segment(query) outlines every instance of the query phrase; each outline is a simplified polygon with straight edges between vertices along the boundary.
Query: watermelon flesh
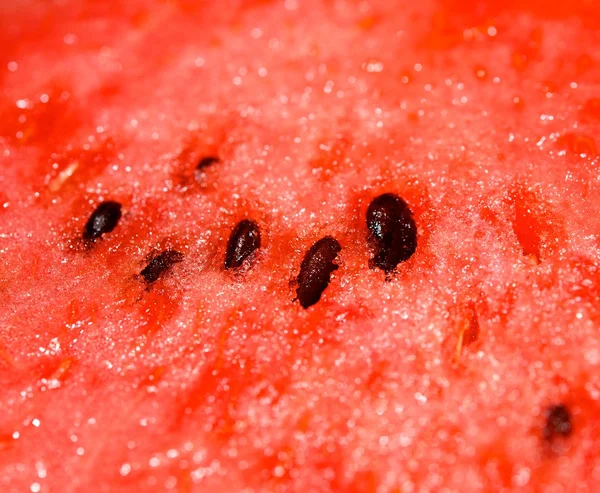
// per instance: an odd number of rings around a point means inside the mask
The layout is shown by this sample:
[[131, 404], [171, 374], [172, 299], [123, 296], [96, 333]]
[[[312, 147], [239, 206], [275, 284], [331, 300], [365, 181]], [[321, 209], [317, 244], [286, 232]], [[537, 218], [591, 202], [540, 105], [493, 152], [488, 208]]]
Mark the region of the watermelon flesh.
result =
[[[102, 491], [251, 492], [573, 491], [591, 491], [600, 479], [598, 403], [600, 397], [598, 149], [594, 139], [600, 126], [599, 7], [587, 0], [540, 2], [294, 0], [205, 2], [152, 0], [120, 2], [18, 0], [0, 5], [0, 108], [0, 429], [0, 485], [4, 492]], [[373, 256], [366, 220], [369, 203], [384, 193], [394, 193], [409, 205], [418, 232], [416, 252], [389, 274], [369, 264]], [[305, 309], [296, 298], [301, 264], [311, 245], [329, 235], [342, 247], [319, 301]], [[260, 228], [260, 246], [236, 269], [224, 268], [231, 231], [246, 218]], [[120, 203], [123, 211], [116, 227], [88, 245], [81, 236], [93, 211], [106, 200]], [[164, 251], [179, 252], [179, 256], [151, 282], [141, 272]]]

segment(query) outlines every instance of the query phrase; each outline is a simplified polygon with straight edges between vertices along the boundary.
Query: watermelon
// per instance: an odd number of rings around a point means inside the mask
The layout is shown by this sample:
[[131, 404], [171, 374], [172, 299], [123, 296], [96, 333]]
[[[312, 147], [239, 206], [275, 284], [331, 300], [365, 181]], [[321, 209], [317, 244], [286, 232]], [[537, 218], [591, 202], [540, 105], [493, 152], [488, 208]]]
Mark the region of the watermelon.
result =
[[4, 492], [304, 492], [383, 493], [493, 491], [593, 491], [600, 480], [600, 391], [599, 150], [595, 139], [600, 126], [600, 8], [590, 0], [469, 1], [465, 0], [229, 0], [222, 2], [183, 0], [19, 0], [0, 4], [0, 300], [0, 489]]

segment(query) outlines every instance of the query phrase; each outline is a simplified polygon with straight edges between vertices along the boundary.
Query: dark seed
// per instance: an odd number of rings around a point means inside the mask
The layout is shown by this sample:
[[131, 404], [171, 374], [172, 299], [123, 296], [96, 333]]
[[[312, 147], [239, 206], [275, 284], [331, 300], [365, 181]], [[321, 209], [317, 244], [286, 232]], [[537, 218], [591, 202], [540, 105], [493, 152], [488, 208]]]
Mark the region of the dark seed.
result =
[[261, 238], [258, 224], [252, 220], [244, 219], [238, 223], [232, 232], [228, 241], [225, 262], [225, 269], [235, 269], [240, 267], [246, 259], [252, 255], [261, 245]]
[[219, 162], [219, 158], [214, 156], [209, 156], [202, 158], [199, 162], [196, 168], [199, 171], [203, 170], [216, 163]]
[[91, 215], [86, 224], [83, 234], [84, 240], [90, 241], [94, 241], [99, 238], [104, 234], [113, 231], [117, 225], [121, 217], [121, 204], [113, 201], [107, 201], [100, 204]]
[[146, 283], [150, 284], [156, 281], [175, 264], [183, 261], [184, 257], [183, 253], [173, 250], [165, 250], [151, 260], [148, 264], [140, 273]]
[[367, 211], [366, 221], [369, 232], [368, 240], [376, 253], [370, 262], [371, 268], [378, 268], [388, 273], [394, 270], [398, 264], [407, 260], [415, 253], [417, 245], [417, 228], [411, 211], [406, 202], [395, 194], [387, 193], [376, 197], [370, 204]]
[[337, 240], [330, 236], [326, 236], [315, 243], [314, 243], [305, 255], [300, 268], [300, 272], [297, 279], [298, 285], [296, 292], [298, 300], [303, 308], [307, 308], [317, 303], [330, 281], [330, 274], [339, 268], [334, 261], [341, 250], [341, 246]]
[[195, 171], [195, 176], [196, 180], [201, 182], [203, 180], [206, 169], [216, 163], [220, 161], [218, 157], [212, 156], [208, 156], [201, 159], [197, 165]]
[[558, 405], [553, 405], [546, 409], [545, 415], [546, 417], [546, 421], [542, 431], [543, 437], [547, 440], [551, 440], [556, 437], [566, 437], [570, 435], [572, 431], [571, 413], [567, 406], [563, 404], [556, 404]]

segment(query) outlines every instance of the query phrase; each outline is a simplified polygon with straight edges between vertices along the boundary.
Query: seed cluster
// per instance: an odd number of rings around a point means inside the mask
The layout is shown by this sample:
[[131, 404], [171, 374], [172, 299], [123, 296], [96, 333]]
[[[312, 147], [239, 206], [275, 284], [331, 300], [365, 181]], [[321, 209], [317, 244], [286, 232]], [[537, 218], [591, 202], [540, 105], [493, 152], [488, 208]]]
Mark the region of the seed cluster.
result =
[[[368, 231], [367, 241], [373, 253], [369, 266], [374, 269], [381, 269], [388, 275], [395, 270], [400, 263], [406, 261], [415, 253], [417, 245], [417, 229], [411, 210], [406, 202], [395, 194], [387, 193], [374, 198], [367, 209], [366, 224]], [[330, 282], [331, 274], [340, 267], [336, 262], [342, 247], [338, 240], [330, 236], [325, 236], [313, 244], [304, 255], [296, 281], [297, 283], [296, 293], [298, 301], [303, 308], [307, 308], [317, 303]], [[229, 237], [225, 254], [224, 266], [227, 270], [238, 271], [245, 265], [249, 268], [261, 246], [261, 234], [259, 224], [252, 219], [243, 219], [233, 229]], [[82, 235], [85, 241], [93, 242], [115, 229], [121, 217], [121, 203], [108, 201], [100, 204], [91, 215], [86, 224]], [[170, 248], [153, 257], [139, 275], [147, 285], [154, 283], [176, 264], [184, 261], [184, 254]], [[208, 167], [219, 161], [216, 157], [202, 158], [195, 171], [201, 173]]]

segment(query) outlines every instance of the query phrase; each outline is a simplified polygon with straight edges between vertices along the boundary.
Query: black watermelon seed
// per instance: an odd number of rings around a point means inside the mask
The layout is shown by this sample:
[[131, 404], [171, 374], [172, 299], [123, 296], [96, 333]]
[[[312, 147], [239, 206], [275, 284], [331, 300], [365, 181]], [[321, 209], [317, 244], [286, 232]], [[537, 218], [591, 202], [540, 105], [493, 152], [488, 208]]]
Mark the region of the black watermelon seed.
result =
[[246, 259], [252, 255], [261, 245], [261, 237], [258, 224], [252, 220], [244, 219], [238, 223], [231, 233], [228, 241], [225, 262], [225, 269], [236, 269], [240, 267]]
[[370, 262], [371, 268], [378, 268], [388, 273], [394, 270], [398, 264], [407, 260], [415, 253], [417, 246], [417, 228], [411, 210], [405, 201], [393, 193], [386, 193], [375, 198], [370, 204], [367, 211], [366, 221], [369, 232], [368, 240], [376, 253]]
[[196, 180], [200, 182], [203, 181], [204, 176], [206, 169], [210, 167], [214, 164], [219, 162], [221, 160], [215, 156], [206, 156], [200, 160], [195, 169], [195, 176]]
[[297, 279], [298, 286], [296, 291], [298, 300], [300, 304], [303, 308], [307, 308], [317, 303], [330, 281], [330, 274], [339, 268], [334, 262], [342, 247], [337, 240], [330, 236], [325, 236], [312, 245], [305, 255], [300, 268], [300, 272]]
[[121, 204], [113, 201], [104, 201], [94, 211], [89, 218], [85, 226], [83, 233], [84, 240], [90, 241], [94, 241], [106, 233], [113, 231], [117, 225], [122, 215], [121, 210]]
[[183, 253], [173, 250], [165, 250], [151, 260], [148, 264], [140, 273], [146, 283], [150, 284], [156, 281], [175, 264], [183, 261], [184, 257]]
[[219, 158], [214, 156], [208, 156], [203, 158], [199, 161], [199, 162], [196, 168], [196, 170], [200, 171], [205, 169], [218, 162], [219, 162]]
[[545, 412], [546, 421], [542, 431], [543, 436], [546, 440], [550, 441], [555, 438], [560, 437], [566, 437], [570, 435], [572, 431], [572, 420], [571, 413], [567, 406], [563, 404], [556, 404], [547, 408]]

